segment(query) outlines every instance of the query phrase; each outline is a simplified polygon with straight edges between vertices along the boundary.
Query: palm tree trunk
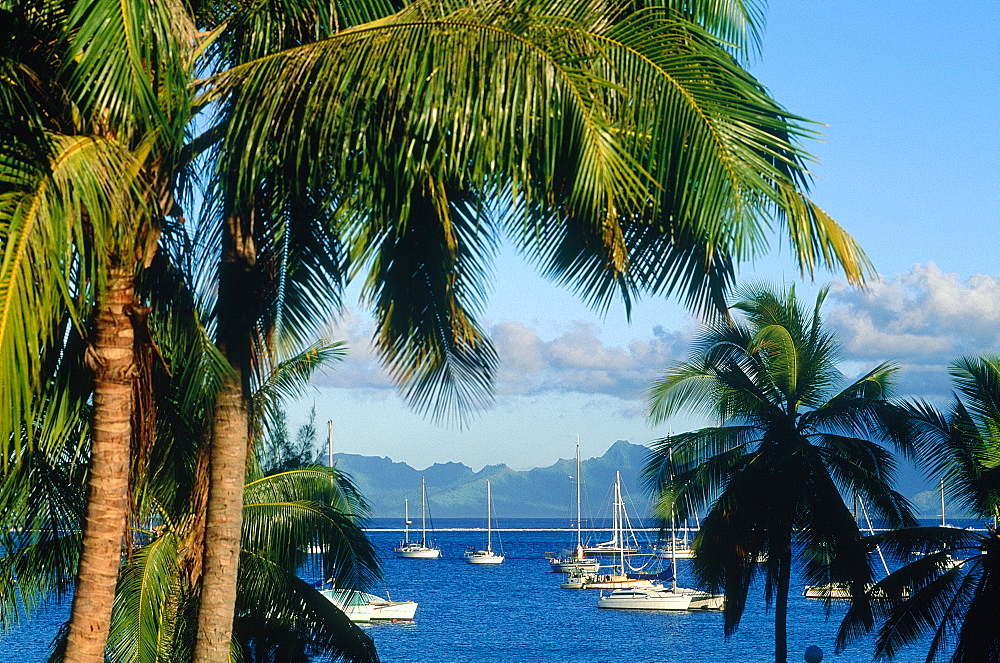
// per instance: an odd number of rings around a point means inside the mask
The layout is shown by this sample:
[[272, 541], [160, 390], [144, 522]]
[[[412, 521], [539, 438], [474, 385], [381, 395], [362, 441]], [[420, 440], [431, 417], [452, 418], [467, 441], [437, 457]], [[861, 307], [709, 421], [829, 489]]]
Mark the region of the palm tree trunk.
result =
[[248, 283], [252, 276], [256, 255], [253, 242], [240, 233], [240, 218], [232, 218], [224, 232], [217, 302], [217, 346], [233, 369], [227, 374], [217, 395], [209, 459], [209, 484], [200, 603], [193, 663], [228, 663], [237, 592], [238, 565], [241, 547], [243, 496], [250, 432], [248, 375], [251, 368], [251, 338], [256, 308], [244, 300], [252, 290]]
[[229, 657], [237, 589], [236, 585], [241, 541], [243, 497], [248, 442], [249, 420], [240, 374], [235, 371], [227, 375], [217, 397], [209, 464], [209, 487], [201, 593], [197, 632], [193, 661], [197, 663], [227, 663]]
[[775, 599], [775, 663], [787, 663], [788, 648], [787, 641], [787, 628], [788, 598], [790, 586], [791, 558], [791, 547], [789, 542], [786, 549], [782, 551], [782, 557], [777, 579]]
[[122, 551], [122, 542], [127, 519], [130, 451], [135, 380], [134, 353], [134, 332], [128, 313], [134, 302], [134, 284], [131, 273], [119, 266], [111, 270], [106, 290], [101, 298], [95, 327], [95, 340], [88, 353], [88, 363], [94, 371], [94, 387], [88, 491], [81, 552], [64, 656], [65, 663], [103, 663]]

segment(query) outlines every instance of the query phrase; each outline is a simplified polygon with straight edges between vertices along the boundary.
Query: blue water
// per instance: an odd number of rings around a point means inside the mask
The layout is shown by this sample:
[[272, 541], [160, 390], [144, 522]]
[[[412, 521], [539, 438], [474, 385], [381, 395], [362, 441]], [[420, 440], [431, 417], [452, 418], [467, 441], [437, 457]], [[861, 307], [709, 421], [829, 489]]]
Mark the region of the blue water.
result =
[[[559, 589], [562, 574], [550, 573], [544, 552], [556, 552], [573, 544], [575, 533], [565, 530], [566, 521], [539, 519], [500, 522], [499, 538], [508, 559], [500, 566], [475, 566], [464, 563], [461, 555], [468, 545], [483, 546], [485, 530], [475, 530], [476, 520], [438, 520], [435, 535], [444, 555], [440, 560], [406, 560], [393, 557], [390, 551], [401, 539], [398, 522], [374, 520], [368, 535], [384, 556], [385, 586], [395, 600], [416, 600], [419, 605], [414, 622], [380, 623], [362, 626], [373, 638], [385, 663], [452, 663], [458, 661], [478, 663], [552, 662], [571, 663], [629, 662], [634, 663], [768, 662], [773, 660], [773, 614], [765, 610], [762, 585], [752, 593], [740, 628], [728, 641], [724, 639], [721, 613], [681, 613], [605, 610], [597, 609], [598, 591]], [[796, 592], [804, 583], [795, 581], [789, 607], [789, 661], [801, 661], [806, 646], [819, 645], [825, 652], [824, 661], [861, 663], [872, 660], [870, 640], [858, 642], [840, 654], [834, 654], [834, 639], [845, 605], [834, 601], [828, 612], [824, 602], [802, 598]], [[65, 602], [43, 611], [34, 622], [0, 639], [0, 661], [44, 662], [51, 639], [69, 611]], [[919, 663], [927, 651], [916, 645], [895, 658], [896, 663]], [[690, 578], [686, 560], [678, 562], [681, 583]], [[602, 540], [603, 533], [595, 533], [592, 540]]]

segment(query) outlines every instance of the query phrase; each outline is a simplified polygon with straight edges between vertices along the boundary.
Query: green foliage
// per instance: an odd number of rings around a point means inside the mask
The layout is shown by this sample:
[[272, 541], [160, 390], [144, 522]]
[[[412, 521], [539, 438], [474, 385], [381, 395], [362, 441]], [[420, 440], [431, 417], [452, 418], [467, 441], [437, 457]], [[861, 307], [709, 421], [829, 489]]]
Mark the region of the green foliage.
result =
[[649, 388], [647, 402], [652, 422], [660, 423], [683, 408], [702, 410], [718, 420], [720, 425], [670, 436], [655, 443], [645, 470], [646, 481], [659, 498], [658, 513], [664, 520], [709, 508], [695, 544], [694, 572], [700, 581], [714, 590], [726, 592], [725, 625], [727, 636], [738, 627], [753, 579], [763, 575], [767, 602], [776, 601], [776, 661], [785, 659], [785, 634], [782, 629], [794, 549], [802, 549], [806, 576], [812, 584], [845, 583], [859, 598], [873, 577], [862, 535], [842, 496], [857, 495], [889, 528], [915, 524], [906, 500], [892, 489], [896, 460], [880, 443], [893, 442], [903, 452], [909, 451], [907, 413], [889, 401], [894, 366], [882, 364], [846, 385], [836, 366], [837, 348], [834, 337], [823, 329], [820, 313], [825, 289], [811, 310], [800, 305], [793, 289], [782, 292], [763, 286], [743, 287], [733, 309], [742, 315], [707, 326], [695, 343], [690, 360], [669, 369]]
[[1000, 358], [993, 356], [962, 358], [949, 367], [957, 393], [950, 411], [941, 414], [931, 404], [916, 402], [908, 405], [913, 417], [912, 434], [929, 477], [943, 477], [950, 500], [986, 522], [986, 533], [943, 527], [922, 527], [889, 532], [871, 537], [870, 545], [882, 545], [902, 566], [874, 586], [865, 603], [854, 604], [843, 620], [837, 641], [840, 648], [860, 635], [878, 627], [875, 652], [876, 658], [891, 658], [922, 637], [930, 636], [926, 662], [939, 660], [960, 663], [1000, 660], [1000, 618], [995, 607], [1000, 599], [1000, 533], [997, 529], [997, 517], [1000, 512], [1000, 396]]
[[294, 439], [289, 436], [285, 422], [286, 416], [282, 411], [269, 428], [270, 434], [262, 443], [258, 456], [265, 474], [274, 474], [318, 463], [322, 454], [317, 444], [317, 432], [315, 426], [315, 408], [312, 408], [308, 422], [299, 427]]
[[[267, 433], [265, 416], [288, 385], [273, 380], [272, 362], [309, 343], [339, 304], [346, 282], [358, 279], [379, 323], [375, 340], [388, 369], [417, 409], [454, 422], [490, 402], [497, 355], [479, 322], [496, 245], [508, 237], [531, 262], [602, 311], [619, 295], [627, 305], [638, 295], [677, 295], [698, 310], [721, 309], [738, 264], [765, 251], [770, 227], [783, 227], [805, 274], [823, 265], [842, 268], [849, 280], [860, 282], [870, 270], [860, 246], [806, 197], [808, 156], [797, 143], [811, 133], [805, 120], [786, 113], [739, 64], [762, 16], [756, 2], [589, 3], [578, 0], [456, 0], [218, 3], [17, 0], [0, 4], [20, 29], [0, 57], [0, 398], [3, 461], [15, 464], [33, 452], [35, 429], [65, 430], [65, 419], [42, 416], [37, 397], [66, 382], [48, 383], [65, 338], [75, 342], [66, 362], [82, 362], [88, 317], [110, 268], [140, 274], [142, 302], [152, 308], [149, 324], [139, 323], [141, 376], [131, 518], [140, 532], [128, 538], [129, 565], [119, 594], [145, 621], [182, 635], [191, 597], [165, 589], [196, 586], [197, 563], [179, 567], [190, 584], [153, 583], [148, 595], [136, 578], [173, 573], [157, 551], [190, 544], [203, 496], [204, 443], [213, 395], [227, 368], [239, 371], [246, 396], [260, 391], [250, 438]], [[221, 253], [221, 266], [197, 296], [177, 273], [186, 262], [169, 244], [192, 186], [210, 202], [193, 242]], [[325, 345], [292, 360], [302, 374], [337, 350]], [[170, 612], [154, 611], [151, 596], [171, 596]], [[37, 447], [49, 453], [66, 440], [54, 434]]]

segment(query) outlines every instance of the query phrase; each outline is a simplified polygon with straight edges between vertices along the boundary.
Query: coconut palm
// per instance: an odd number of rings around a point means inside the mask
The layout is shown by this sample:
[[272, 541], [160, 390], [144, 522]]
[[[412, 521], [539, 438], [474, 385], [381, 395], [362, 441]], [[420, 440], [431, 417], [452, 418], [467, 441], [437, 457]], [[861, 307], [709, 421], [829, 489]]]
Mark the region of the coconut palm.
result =
[[[363, 296], [380, 322], [375, 340], [390, 371], [415, 407], [450, 421], [489, 402], [496, 353], [476, 322], [496, 245], [505, 235], [553, 279], [564, 282], [601, 310], [619, 293], [627, 304], [640, 293], [676, 294], [696, 307], [719, 305], [732, 281], [734, 264], [765, 248], [767, 219], [785, 224], [804, 271], [823, 263], [842, 266], [851, 279], [863, 279], [868, 263], [854, 241], [804, 196], [803, 154], [793, 141], [803, 130], [742, 70], [712, 30], [745, 37], [746, 14], [698, 5], [704, 28], [671, 6], [526, 0], [504, 4], [469, 2], [413, 2], [393, 14], [224, 72], [216, 81], [229, 109], [219, 184], [224, 244], [219, 286], [220, 346], [238, 369], [219, 401], [212, 483], [221, 495], [238, 495], [242, 454], [247, 439], [238, 383], [248, 377], [253, 320], [246, 310], [225, 309], [259, 284], [259, 246], [266, 245], [275, 206], [262, 204], [276, 191], [326, 203], [350, 260], [348, 276], [364, 278]], [[209, 550], [219, 577], [206, 578], [205, 597], [220, 597], [201, 612], [218, 625], [226, 621], [239, 512], [210, 500]], [[221, 652], [226, 644], [220, 636], [205, 651]]]
[[[234, 643], [244, 661], [310, 661], [314, 655], [337, 656], [350, 661], [378, 661], [371, 639], [318, 591], [295, 575], [299, 570], [333, 580], [341, 588], [367, 589], [380, 570], [377, 555], [361, 528], [367, 507], [347, 475], [316, 465], [268, 476], [253, 472], [247, 486]], [[4, 528], [3, 543], [6, 553], [0, 557], [0, 630], [6, 630], [27, 618], [56, 591], [60, 597], [72, 586], [80, 544], [79, 522], [82, 518], [84, 464], [59, 461], [38, 450], [22, 457], [0, 486], [4, 504], [15, 512], [4, 514], [3, 524], [19, 523], [19, 530]], [[148, 496], [143, 505], [153, 510], [146, 518], [147, 527], [133, 532], [133, 543], [119, 576], [107, 650], [108, 661], [188, 661], [194, 643], [196, 598], [192, 581], [190, 548], [192, 513], [171, 511], [186, 500], [156, 501], [177, 491], [177, 481], [155, 487], [156, 497]], [[308, 556], [304, 551], [317, 544], [329, 552]], [[63, 630], [56, 649], [64, 652], [69, 629]]]
[[[166, 321], [154, 312], [151, 319], [167, 360], [209, 354], [203, 361], [171, 362], [173, 373], [160, 364], [155, 400], [158, 433], [156, 446], [132, 453], [133, 480], [125, 561], [119, 575], [107, 649], [108, 660], [189, 660], [195, 639], [197, 597], [204, 502], [203, 430], [211, 421], [211, 376], [220, 372], [204, 339], [184, 334], [183, 325], [171, 320], [183, 306], [172, 306]], [[246, 661], [308, 661], [312, 655], [340, 656], [357, 662], [378, 660], [370, 639], [316, 590], [295, 576], [302, 567], [345, 588], [366, 589], [379, 572], [378, 556], [360, 528], [368, 508], [348, 477], [323, 467], [308, 467], [264, 477], [255, 462], [248, 476], [234, 643]], [[48, 445], [27, 444], [0, 482], [0, 529], [4, 554], [0, 560], [0, 629], [6, 630], [50, 599], [61, 597], [72, 586], [80, 550], [88, 432], [87, 419], [62, 410], [83, 405], [81, 398], [62, 402], [50, 397], [36, 419], [36, 437]], [[278, 363], [253, 400], [255, 421], [270, 416], [279, 400], [299, 391], [315, 368], [343, 355], [337, 345], [311, 347], [297, 357]], [[61, 446], [54, 444], [63, 421], [74, 422]], [[64, 629], [57, 647], [61, 656], [68, 643], [69, 629]], [[304, 551], [317, 544], [328, 552], [307, 556]], [[60, 371], [80, 371], [83, 367], [63, 362]], [[51, 393], [65, 398], [54, 379]]]
[[929, 642], [926, 661], [945, 660], [953, 663], [1000, 662], [1000, 618], [995, 607], [1000, 599], [1000, 533], [997, 529], [997, 518], [1000, 514], [1000, 394], [1000, 357], [988, 355], [959, 359], [950, 370], [957, 392], [954, 404], [946, 415], [925, 403], [911, 403], [916, 443], [929, 476], [943, 476], [950, 498], [969, 514], [986, 520], [986, 532], [944, 527], [921, 527], [875, 535], [871, 541], [893, 554], [903, 564], [868, 592], [869, 603], [854, 605], [846, 615], [837, 639], [840, 647], [878, 625], [875, 654], [879, 658], [893, 658], [903, 647], [922, 639]]
[[[351, 661], [378, 661], [371, 639], [316, 589], [295, 575], [302, 570], [330, 579], [345, 588], [366, 589], [379, 572], [378, 555], [361, 530], [364, 502], [345, 475], [327, 467], [313, 466], [267, 476], [252, 475], [245, 488], [244, 525], [234, 636], [233, 641], [242, 661], [310, 661], [314, 655], [342, 657]], [[120, 576], [108, 647], [112, 660], [189, 660], [194, 645], [196, 596], [183, 562], [188, 518], [164, 517], [131, 555]], [[311, 545], [321, 545], [330, 552], [312, 556], [305, 552]]]
[[[67, 26], [78, 20], [80, 7], [71, 2], [7, 2], [0, 8], [17, 28], [11, 34], [14, 48], [4, 53], [3, 121], [0, 150], [3, 208], [1, 244], [5, 267], [0, 279], [0, 351], [4, 356], [2, 400], [10, 406], [0, 438], [18, 443], [22, 426], [35, 418], [31, 397], [51, 375], [58, 332], [83, 336], [88, 344], [77, 347], [92, 372], [92, 422], [87, 448], [91, 462], [86, 515], [65, 660], [101, 660], [119, 564], [128, 508], [128, 476], [138, 373], [135, 346], [142, 343], [146, 310], [136, 293], [135, 275], [155, 250], [160, 204], [166, 201], [163, 175], [177, 149], [176, 134], [167, 128], [190, 97], [183, 86], [160, 100], [150, 82], [155, 79], [172, 88], [174, 81], [165, 75], [178, 52], [175, 43], [141, 39], [133, 44], [134, 65], [124, 73], [131, 84], [97, 91], [78, 75], [79, 51], [68, 37]], [[68, 311], [75, 325], [71, 331], [59, 326]], [[80, 43], [94, 43], [85, 31], [74, 34]]]
[[[597, 307], [606, 307], [617, 291], [628, 301], [642, 292], [679, 294], [693, 305], [719, 304], [737, 263], [763, 250], [770, 222], [784, 224], [803, 270], [840, 265], [852, 281], [864, 278], [868, 264], [854, 240], [805, 197], [804, 154], [794, 141], [805, 133], [801, 122], [776, 105], [734, 59], [756, 19], [752, 5], [673, 6], [526, 0], [506, 4], [415, 2], [402, 8], [378, 3], [252, 5], [159, 3], [141, 5], [88, 0], [73, 3], [57, 33], [68, 38], [39, 42], [68, 47], [54, 59], [78, 116], [134, 152], [142, 201], [157, 203], [155, 211], [132, 216], [138, 221], [179, 213], [173, 201], [185, 167], [200, 153], [218, 163], [222, 258], [216, 326], [219, 348], [233, 367], [219, 391], [210, 467], [212, 487], [229, 498], [210, 497], [201, 632], [211, 635], [198, 660], [219, 660], [228, 654], [239, 537], [240, 501], [250, 424], [246, 401], [255, 381], [253, 358], [275, 341], [270, 326], [277, 308], [240, 310], [253, 294], [283, 292], [292, 281], [274, 280], [290, 255], [321, 260], [300, 272], [302, 283], [329, 284], [286, 310], [292, 333], [304, 333], [310, 316], [326, 311], [339, 283], [329, 266], [367, 275], [366, 293], [382, 323], [378, 341], [392, 373], [407, 386], [414, 404], [447, 417], [487, 402], [496, 355], [475, 321], [494, 240], [505, 232], [550, 275], [578, 290]], [[130, 275], [155, 247], [155, 224], [144, 221], [130, 237], [143, 239], [116, 273]], [[190, 141], [185, 135], [198, 111], [218, 110], [217, 120]], [[118, 546], [112, 527], [103, 539], [105, 561]], [[104, 574], [104, 600], [88, 614], [106, 614], [110, 574]], [[350, 249], [344, 256], [332, 252], [331, 234]], [[504, 214], [486, 214], [500, 199]], [[90, 660], [102, 645], [91, 637]], [[38, 240], [45, 251], [63, 248]]]
[[895, 470], [894, 456], [879, 443], [891, 440], [905, 450], [905, 416], [889, 402], [894, 366], [882, 363], [846, 385], [836, 366], [838, 348], [832, 335], [823, 328], [820, 312], [827, 290], [821, 290], [811, 311], [798, 302], [794, 288], [779, 292], [765, 286], [747, 286], [732, 308], [742, 317], [709, 325], [694, 344], [691, 360], [668, 369], [646, 392], [651, 421], [659, 423], [681, 410], [702, 411], [720, 421], [720, 425], [679, 434], [655, 443], [644, 473], [659, 498], [657, 510], [662, 518], [710, 509], [695, 540], [694, 571], [699, 581], [716, 591], [725, 591], [725, 632], [729, 636], [739, 625], [753, 579], [763, 575], [767, 602], [775, 608], [775, 662], [787, 661], [787, 604], [794, 557], [804, 557], [806, 576], [814, 583], [845, 583], [857, 597], [873, 579], [865, 544], [843, 495], [858, 495], [889, 528], [914, 524], [907, 501], [891, 488]]

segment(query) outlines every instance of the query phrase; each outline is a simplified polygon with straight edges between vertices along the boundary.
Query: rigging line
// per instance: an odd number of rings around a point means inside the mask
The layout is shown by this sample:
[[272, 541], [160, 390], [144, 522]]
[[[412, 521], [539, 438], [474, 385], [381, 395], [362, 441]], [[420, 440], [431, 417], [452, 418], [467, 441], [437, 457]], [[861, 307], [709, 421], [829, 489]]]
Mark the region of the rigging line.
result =
[[[859, 498], [858, 502], [860, 506], [870, 534], [874, 534], [875, 532], [864, 501]], [[876, 550], [879, 556], [886, 574], [889, 575], [889, 571], [887, 563], [883, 553], [879, 545], [876, 545]]]

